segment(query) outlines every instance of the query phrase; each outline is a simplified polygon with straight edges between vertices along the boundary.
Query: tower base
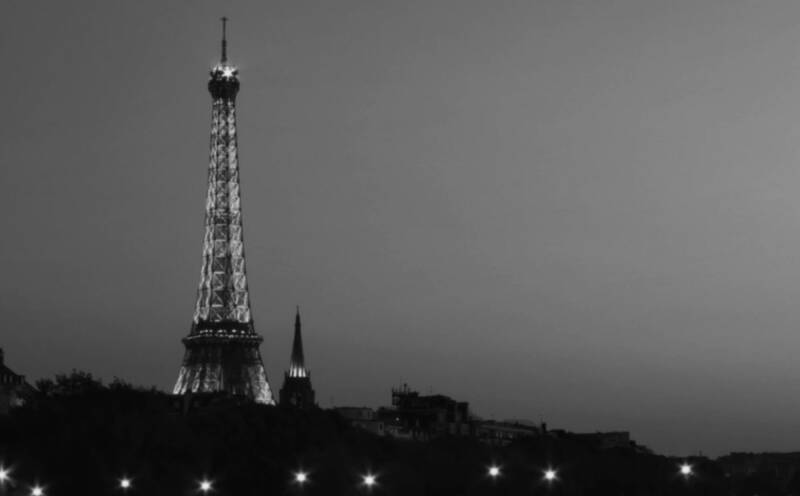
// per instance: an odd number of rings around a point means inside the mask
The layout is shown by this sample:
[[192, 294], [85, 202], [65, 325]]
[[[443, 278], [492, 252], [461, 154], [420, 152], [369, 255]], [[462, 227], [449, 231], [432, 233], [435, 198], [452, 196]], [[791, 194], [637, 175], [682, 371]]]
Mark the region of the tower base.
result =
[[259, 351], [260, 337], [256, 335], [245, 336], [233, 335], [223, 332], [212, 336], [202, 335], [191, 335], [183, 340], [186, 347], [186, 351], [173, 394], [200, 393], [215, 393], [222, 392], [236, 396], [246, 397], [257, 403], [274, 405], [275, 403]]

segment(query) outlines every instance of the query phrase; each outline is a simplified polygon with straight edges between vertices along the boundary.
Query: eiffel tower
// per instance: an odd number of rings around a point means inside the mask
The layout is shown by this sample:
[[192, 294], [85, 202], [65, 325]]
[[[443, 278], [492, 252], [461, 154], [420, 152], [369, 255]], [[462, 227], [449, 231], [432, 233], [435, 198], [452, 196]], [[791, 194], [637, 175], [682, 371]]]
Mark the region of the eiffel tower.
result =
[[211, 69], [208, 89], [212, 98], [212, 120], [210, 144], [210, 155], [201, 276], [190, 334], [183, 339], [185, 353], [173, 394], [221, 392], [250, 399], [258, 403], [275, 404], [259, 350], [263, 338], [255, 332], [251, 313], [245, 267], [238, 159], [235, 99], [239, 89], [238, 69], [227, 62], [226, 18], [222, 18], [222, 52], [220, 62]]

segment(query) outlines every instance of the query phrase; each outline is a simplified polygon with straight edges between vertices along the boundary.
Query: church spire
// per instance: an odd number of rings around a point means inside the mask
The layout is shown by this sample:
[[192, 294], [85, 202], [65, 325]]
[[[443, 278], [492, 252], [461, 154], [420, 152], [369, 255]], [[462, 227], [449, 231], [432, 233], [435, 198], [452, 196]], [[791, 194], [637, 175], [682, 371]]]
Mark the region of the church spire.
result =
[[305, 366], [301, 330], [301, 322], [299, 305], [296, 310], [295, 323], [295, 330], [289, 369], [284, 376], [284, 384], [280, 391], [280, 405], [289, 407], [306, 409], [315, 407], [315, 393], [311, 385], [310, 374]]
[[304, 363], [304, 357], [301, 330], [301, 321], [300, 317], [299, 306], [297, 306], [296, 312], [294, 337], [291, 357], [290, 362], [290, 368], [289, 373], [290, 377], [307, 377], [307, 372]]

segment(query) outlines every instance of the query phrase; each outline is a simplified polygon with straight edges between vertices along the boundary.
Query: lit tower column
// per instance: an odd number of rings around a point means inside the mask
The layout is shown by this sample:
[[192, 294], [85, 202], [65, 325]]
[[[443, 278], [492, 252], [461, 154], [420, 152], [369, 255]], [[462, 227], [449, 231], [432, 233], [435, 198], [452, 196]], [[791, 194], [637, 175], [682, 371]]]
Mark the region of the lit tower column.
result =
[[212, 122], [202, 265], [197, 300], [190, 332], [183, 340], [186, 350], [173, 394], [224, 392], [249, 398], [259, 403], [275, 404], [258, 347], [263, 339], [255, 331], [251, 315], [244, 257], [235, 106], [235, 99], [239, 89], [238, 69], [227, 62], [225, 23], [227, 19], [223, 18], [222, 56], [220, 62], [211, 70], [208, 89], [212, 97]]
[[305, 368], [301, 329], [301, 322], [298, 306], [295, 321], [295, 330], [289, 370], [285, 374], [283, 387], [280, 392], [280, 402], [282, 406], [289, 406], [301, 408], [307, 408], [315, 406], [315, 394], [311, 386], [310, 375], [309, 371]]

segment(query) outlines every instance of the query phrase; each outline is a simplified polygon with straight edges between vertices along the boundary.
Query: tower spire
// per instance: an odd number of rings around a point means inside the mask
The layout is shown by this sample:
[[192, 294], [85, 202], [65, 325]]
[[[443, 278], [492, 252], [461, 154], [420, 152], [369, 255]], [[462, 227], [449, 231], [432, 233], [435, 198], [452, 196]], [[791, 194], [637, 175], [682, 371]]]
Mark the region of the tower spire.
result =
[[286, 406], [298, 408], [310, 408], [315, 406], [315, 394], [311, 385], [310, 374], [305, 366], [301, 330], [301, 321], [300, 317], [299, 306], [297, 306], [296, 311], [294, 337], [290, 361], [289, 369], [284, 376], [284, 384], [280, 391], [280, 404]]
[[301, 323], [299, 309], [298, 305], [295, 321], [295, 328], [292, 352], [290, 362], [290, 376], [299, 377], [305, 377], [307, 373], [304, 362], [304, 357], [301, 330]]
[[221, 63], [224, 64], [227, 62], [227, 50], [226, 29], [226, 25], [228, 18], [224, 16], [221, 18], [222, 24], [222, 30], [221, 53]]

